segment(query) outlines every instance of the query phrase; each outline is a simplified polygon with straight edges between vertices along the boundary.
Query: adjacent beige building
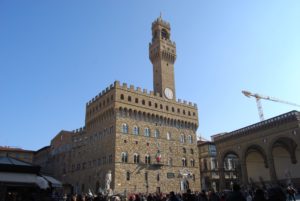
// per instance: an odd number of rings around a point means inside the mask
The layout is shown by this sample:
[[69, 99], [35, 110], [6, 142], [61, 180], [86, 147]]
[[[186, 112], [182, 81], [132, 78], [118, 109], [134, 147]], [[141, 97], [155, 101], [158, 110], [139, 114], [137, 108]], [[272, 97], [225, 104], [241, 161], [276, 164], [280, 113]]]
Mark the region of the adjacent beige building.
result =
[[89, 188], [94, 192], [105, 188], [105, 177], [109, 170], [112, 174], [111, 188], [116, 192], [167, 192], [171, 191], [184, 192], [188, 188], [194, 191], [200, 191], [200, 182], [196, 132], [198, 125], [198, 116], [197, 105], [187, 101], [177, 100], [174, 75], [174, 65], [176, 58], [176, 45], [171, 39], [171, 25], [160, 17], [152, 23], [152, 39], [149, 45], [149, 56], [153, 66], [153, 82], [154, 90], [150, 91], [115, 81], [112, 85], [108, 87], [86, 104], [85, 126], [72, 132], [62, 131], [51, 141], [50, 154], [54, 176], [62, 181], [66, 185], [72, 186], [75, 192], [87, 192]]
[[284, 186], [291, 184], [298, 188], [300, 187], [300, 166], [299, 162], [300, 158], [300, 114], [297, 110], [286, 113], [237, 130], [232, 132], [213, 136], [213, 140], [216, 146], [218, 162], [219, 166], [220, 182], [220, 189], [230, 188], [230, 183], [225, 182], [229, 172], [226, 163], [229, 157], [233, 163], [231, 165], [236, 170], [237, 176], [237, 181], [244, 187], [254, 186], [267, 187], [277, 184]]
[[0, 146], [0, 157], [3, 156], [3, 157], [7, 156], [13, 158], [29, 163], [31, 163], [33, 162], [34, 154], [35, 152], [31, 150], [25, 150], [21, 148], [12, 147], [8, 146]]

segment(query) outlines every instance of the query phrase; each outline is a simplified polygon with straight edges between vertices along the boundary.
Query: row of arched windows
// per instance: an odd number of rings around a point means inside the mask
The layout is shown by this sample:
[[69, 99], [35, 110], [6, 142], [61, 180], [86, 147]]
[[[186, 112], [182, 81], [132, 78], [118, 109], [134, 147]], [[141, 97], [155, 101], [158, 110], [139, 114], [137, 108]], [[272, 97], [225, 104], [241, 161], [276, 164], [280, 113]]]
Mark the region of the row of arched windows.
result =
[[[122, 152], [121, 155], [121, 162], [124, 163], [128, 163], [128, 153], [126, 152]], [[140, 155], [136, 153], [133, 156], [133, 162], [136, 164], [140, 163]], [[151, 156], [148, 154], [146, 154], [144, 158], [144, 163], [147, 164], [151, 164]], [[183, 167], [187, 167], [188, 166], [187, 161], [187, 160], [184, 156], [182, 159], [182, 165]], [[172, 158], [168, 158], [168, 163], [166, 163], [170, 166], [174, 165], [173, 164], [173, 162]], [[190, 166], [193, 167], [195, 166], [195, 161], [196, 160], [192, 159], [190, 161]]]
[[[179, 139], [181, 143], [185, 143], [186, 142], [192, 144], [193, 142], [193, 137], [190, 135], [189, 134], [186, 139], [186, 136], [183, 134], [181, 134]], [[123, 123], [121, 128], [121, 132], [125, 134], [128, 134], [129, 132], [129, 128], [128, 124], [124, 123]], [[140, 134], [140, 130], [138, 126], [133, 126], [132, 132], [134, 135], [138, 135]], [[146, 127], [145, 129], [144, 127], [144, 136], [149, 137], [151, 137], [151, 132], [150, 128]], [[154, 132], [154, 136], [152, 137], [158, 138], [160, 137], [160, 133], [158, 129], [155, 129]], [[171, 134], [168, 132], [166, 136], [167, 140], [171, 140]]]
[[[143, 98], [141, 101], [142, 106], [143, 105], [147, 105], [149, 107], [155, 106], [153, 107], [158, 108], [162, 110], [165, 108], [166, 112], [167, 111], [171, 111], [175, 113], [176, 109], [174, 107], [170, 107], [169, 109], [169, 105], [165, 105], [165, 107], [161, 104], [155, 103], [154, 104], [150, 101], [145, 101]], [[137, 104], [139, 104], [139, 102], [140, 102], [138, 98], [133, 99], [131, 96], [128, 96], [127, 99], [128, 102], [133, 102]], [[187, 111], [183, 109], [182, 112], [183, 116], [184, 115], [192, 116], [190, 115], [196, 116], [196, 114], [195, 112], [191, 113], [191, 111]], [[120, 97], [121, 100], [125, 100], [125, 98], [124, 94], [121, 94]], [[180, 108], [177, 108], [177, 113], [180, 114], [181, 112]]]
[[[129, 133], [129, 129], [128, 124], [124, 124], [126, 123], [122, 124], [121, 131], [122, 133], [127, 134]], [[144, 136], [149, 137], [151, 136], [151, 132], [150, 128], [146, 127], [145, 129], [144, 127]], [[140, 134], [140, 130], [138, 126], [134, 126], [132, 132], [134, 135], [138, 135]], [[158, 138], [159, 136], [159, 131], [160, 130], [156, 129], [154, 131], [154, 137]]]

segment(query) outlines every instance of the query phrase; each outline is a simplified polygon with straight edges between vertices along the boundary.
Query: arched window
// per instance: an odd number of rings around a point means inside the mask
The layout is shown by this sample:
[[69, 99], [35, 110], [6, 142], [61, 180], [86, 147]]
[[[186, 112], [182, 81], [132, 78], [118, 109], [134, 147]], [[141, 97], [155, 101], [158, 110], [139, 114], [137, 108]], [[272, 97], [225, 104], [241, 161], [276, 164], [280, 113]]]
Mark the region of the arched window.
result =
[[191, 135], [188, 135], [188, 141], [191, 145], [193, 143], [193, 139]]
[[131, 96], [128, 96], [128, 101], [131, 102]]
[[139, 133], [139, 127], [135, 126], [133, 128], [133, 134], [138, 135]]
[[126, 173], [126, 180], [129, 181], [130, 179], [130, 172], [128, 170]]
[[135, 153], [134, 156], [134, 163], [137, 164], [141, 161], [140, 160], [139, 154]]
[[172, 166], [173, 164], [172, 158], [169, 158], [168, 161], [168, 166]]
[[190, 149], [190, 153], [193, 154], [194, 154], [194, 153], [193, 149]]
[[162, 29], [161, 34], [162, 39], [169, 39], [169, 35], [167, 31], [168, 30]]
[[190, 161], [191, 166], [194, 167], [195, 165], [195, 161], [196, 160], [192, 159]]
[[126, 152], [122, 152], [121, 155], [122, 164], [123, 163], [127, 163], [128, 161], [128, 154]]
[[159, 134], [160, 134], [158, 129], [155, 129], [154, 134], [154, 135], [155, 138], [159, 138]]
[[180, 137], [180, 142], [183, 143], [185, 142], [185, 138], [184, 134], [181, 134]]
[[124, 100], [124, 95], [122, 93], [120, 96], [121, 101], [122, 100]]
[[146, 137], [150, 137], [150, 129], [149, 128], [145, 128], [144, 133], [144, 134]]
[[125, 123], [123, 123], [122, 126], [122, 133], [128, 133], [128, 125]]
[[146, 155], [145, 158], [145, 164], [150, 164], [151, 162], [151, 160], [150, 155]]
[[186, 152], [186, 148], [183, 148], [183, 152], [185, 155]]
[[187, 166], [187, 163], [186, 158], [182, 158], [182, 166], [185, 167]]
[[171, 140], [171, 133], [168, 132], [167, 135], [167, 140]]

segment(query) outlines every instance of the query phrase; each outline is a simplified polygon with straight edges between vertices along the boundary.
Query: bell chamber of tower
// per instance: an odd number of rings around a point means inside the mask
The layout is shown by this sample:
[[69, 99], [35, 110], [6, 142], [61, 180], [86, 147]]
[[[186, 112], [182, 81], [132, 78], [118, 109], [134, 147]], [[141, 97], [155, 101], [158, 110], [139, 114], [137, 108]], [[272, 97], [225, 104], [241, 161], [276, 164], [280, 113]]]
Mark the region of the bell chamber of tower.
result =
[[170, 24], [162, 19], [161, 16], [152, 23], [152, 41], [149, 45], [149, 57], [153, 65], [153, 84], [154, 92], [159, 94], [163, 97], [170, 100], [176, 100], [175, 91], [174, 69], [174, 65], [176, 58], [176, 46], [174, 42], [170, 38]]

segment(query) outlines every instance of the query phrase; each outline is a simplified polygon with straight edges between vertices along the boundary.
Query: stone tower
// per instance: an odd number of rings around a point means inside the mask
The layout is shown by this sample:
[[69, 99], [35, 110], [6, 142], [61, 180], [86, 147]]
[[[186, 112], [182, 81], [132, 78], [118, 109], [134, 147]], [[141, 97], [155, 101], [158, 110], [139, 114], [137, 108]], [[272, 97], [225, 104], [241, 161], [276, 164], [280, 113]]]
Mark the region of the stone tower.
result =
[[[56, 156], [63, 157], [59, 160], [53, 157], [53, 162], [58, 164], [54, 167], [66, 167], [65, 174], [58, 172], [63, 168], [57, 168], [58, 174], [65, 175], [57, 179], [63, 179], [64, 184], [70, 184], [76, 193], [87, 192], [90, 188], [94, 193], [106, 188], [105, 178], [107, 173], [111, 171], [111, 180], [110, 187], [117, 193], [145, 193], [162, 192], [166, 193], [171, 191], [184, 192], [188, 189], [199, 192], [200, 182], [196, 131], [198, 127], [198, 114], [197, 105], [190, 102], [175, 99], [174, 64], [176, 56], [175, 45], [170, 39], [170, 25], [159, 17], [152, 25], [152, 42], [150, 46], [150, 59], [153, 64], [154, 80], [154, 91], [151, 91], [116, 81], [93, 98], [86, 104], [85, 127], [71, 133], [71, 146], [66, 145], [62, 148], [58, 147], [51, 152], [56, 153], [65, 152]], [[65, 155], [71, 159], [66, 161]]]
[[159, 94], [163, 97], [170, 100], [176, 100], [175, 94], [174, 71], [174, 63], [176, 59], [176, 47], [175, 43], [170, 40], [170, 24], [162, 19], [160, 15], [160, 17], [152, 23], [152, 41], [149, 45], [149, 56], [151, 61], [153, 65], [153, 78], [154, 92]]

